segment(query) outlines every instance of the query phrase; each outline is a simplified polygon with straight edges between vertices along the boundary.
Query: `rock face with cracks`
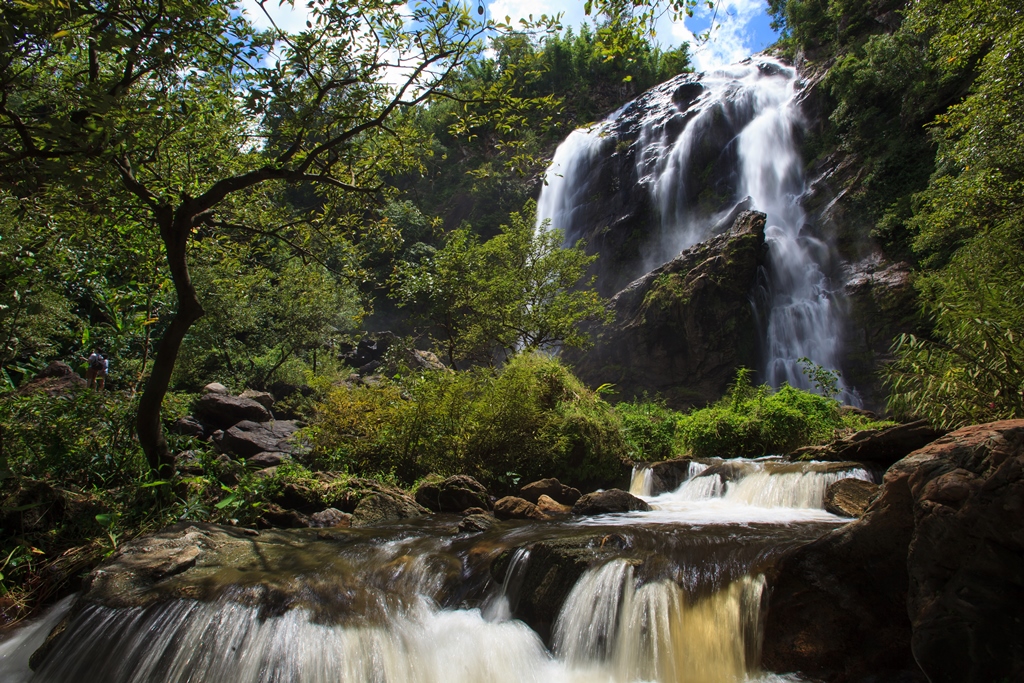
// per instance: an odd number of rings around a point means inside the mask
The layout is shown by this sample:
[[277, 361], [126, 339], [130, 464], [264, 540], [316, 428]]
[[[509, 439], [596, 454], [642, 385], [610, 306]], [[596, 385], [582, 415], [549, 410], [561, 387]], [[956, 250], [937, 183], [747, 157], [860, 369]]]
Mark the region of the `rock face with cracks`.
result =
[[670, 406], [680, 408], [706, 403], [721, 397], [739, 366], [755, 367], [758, 362], [758, 330], [750, 298], [765, 257], [764, 228], [766, 214], [743, 210], [728, 231], [685, 250], [673, 260], [639, 278], [613, 297], [610, 304], [616, 319], [610, 326], [597, 330], [594, 347], [575, 360], [575, 373], [592, 387], [611, 382], [625, 400], [647, 392], [662, 395]]

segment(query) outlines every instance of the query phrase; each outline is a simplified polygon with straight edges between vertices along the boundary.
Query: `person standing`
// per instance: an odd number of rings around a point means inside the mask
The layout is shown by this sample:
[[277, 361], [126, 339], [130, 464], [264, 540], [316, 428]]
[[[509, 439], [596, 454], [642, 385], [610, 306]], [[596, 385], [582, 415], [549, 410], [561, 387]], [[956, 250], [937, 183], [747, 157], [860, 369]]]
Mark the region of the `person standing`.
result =
[[88, 387], [94, 387], [99, 391], [103, 391], [105, 384], [105, 380], [109, 367], [109, 361], [100, 353], [99, 349], [94, 348], [88, 359], [87, 380]]

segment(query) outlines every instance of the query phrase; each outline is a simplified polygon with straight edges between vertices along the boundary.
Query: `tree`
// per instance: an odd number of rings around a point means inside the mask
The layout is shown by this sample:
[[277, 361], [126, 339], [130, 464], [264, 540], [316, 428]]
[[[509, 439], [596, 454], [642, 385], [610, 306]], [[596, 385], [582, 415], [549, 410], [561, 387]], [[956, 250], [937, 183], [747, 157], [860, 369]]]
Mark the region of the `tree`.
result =
[[507, 357], [517, 352], [564, 346], [583, 347], [589, 341], [579, 326], [586, 321], [606, 321], [609, 315], [600, 296], [591, 287], [594, 279], [586, 280], [586, 272], [597, 256], [586, 256], [582, 240], [571, 247], [563, 247], [564, 237], [560, 231], [534, 229], [535, 207], [531, 201], [523, 212], [511, 214], [509, 224], [501, 226], [500, 234], [483, 243], [465, 227], [450, 233], [443, 248], [419, 263], [405, 263], [398, 273], [398, 298], [431, 326], [434, 341], [454, 368], [465, 361], [490, 363], [496, 353]]
[[[3, 5], [0, 54], [0, 178], [21, 197], [63, 188], [96, 215], [114, 211], [159, 240], [176, 297], [175, 308], [161, 336], [138, 411], [137, 434], [152, 469], [168, 474], [173, 463], [160, 422], [160, 410], [184, 336], [204, 312], [189, 272], [189, 252], [195, 240], [214, 234], [251, 231], [271, 234], [309, 255], [329, 233], [339, 215], [364, 215], [365, 202], [352, 196], [377, 196], [382, 190], [380, 178], [410, 164], [417, 140], [401, 129], [398, 112], [447, 91], [455, 69], [476, 50], [485, 27], [474, 23], [465, 7], [429, 0], [412, 10], [387, 0], [314, 0], [307, 29], [295, 36], [276, 29], [258, 32], [230, 0], [126, 0], [120, 3], [28, 1]], [[287, 217], [274, 210], [258, 211], [280, 183], [315, 185], [314, 198]]]

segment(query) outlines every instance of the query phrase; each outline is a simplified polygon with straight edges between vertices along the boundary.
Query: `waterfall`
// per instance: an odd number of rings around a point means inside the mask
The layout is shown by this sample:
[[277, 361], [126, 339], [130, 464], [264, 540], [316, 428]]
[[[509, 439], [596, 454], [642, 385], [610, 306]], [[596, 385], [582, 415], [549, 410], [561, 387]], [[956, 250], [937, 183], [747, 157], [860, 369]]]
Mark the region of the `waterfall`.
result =
[[[697, 76], [683, 74], [648, 91], [604, 121], [571, 134], [557, 150], [538, 203], [538, 226], [546, 220], [553, 226], [565, 229], [568, 240], [597, 235], [631, 219], [629, 215], [608, 217], [603, 214], [622, 205], [649, 202], [656, 219], [652, 222], [640, 216], [629, 226], [642, 237], [624, 238], [614, 245], [642, 239], [636, 276], [668, 261], [680, 251], [727, 229], [737, 209], [751, 207], [767, 214], [768, 273], [764, 298], [767, 310], [758, 312], [763, 322], [763, 378], [774, 387], [786, 382], [801, 388], [812, 388], [801, 367], [802, 357], [831, 370], [840, 364], [841, 316], [835, 301], [837, 288], [826, 275], [831, 247], [805, 230], [805, 216], [799, 201], [805, 189], [798, 139], [804, 125], [797, 98], [801, 86], [795, 68], [764, 56]], [[633, 183], [605, 210], [595, 204], [603, 189], [603, 177], [627, 162], [613, 162], [616, 156], [633, 158], [633, 169], [618, 184]], [[859, 406], [859, 396], [840, 384], [841, 399]], [[647, 199], [636, 199], [638, 189]]]

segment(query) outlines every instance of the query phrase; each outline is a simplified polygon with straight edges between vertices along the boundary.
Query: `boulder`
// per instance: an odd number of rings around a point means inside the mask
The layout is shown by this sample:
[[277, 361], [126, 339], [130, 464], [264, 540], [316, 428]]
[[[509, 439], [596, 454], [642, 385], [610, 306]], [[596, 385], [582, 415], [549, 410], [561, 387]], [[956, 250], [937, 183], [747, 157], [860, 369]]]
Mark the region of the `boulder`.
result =
[[537, 502], [537, 509], [543, 514], [549, 516], [565, 516], [570, 514], [572, 510], [572, 506], [562, 504], [558, 502], [546, 495], [541, 495]]
[[548, 518], [540, 511], [535, 504], [521, 498], [510, 496], [505, 496], [494, 503], [494, 514], [496, 518], [504, 520], [513, 519], [522, 519], [543, 520]]
[[259, 521], [260, 528], [282, 528], [286, 529], [303, 528], [307, 528], [313, 526], [311, 518], [307, 515], [293, 509], [286, 509], [271, 503], [264, 510]]
[[310, 526], [314, 528], [324, 528], [347, 527], [351, 525], [351, 521], [352, 515], [343, 512], [335, 508], [327, 508], [310, 516]]
[[572, 506], [582, 496], [579, 490], [563, 484], [556, 478], [549, 478], [527, 484], [520, 489], [519, 497], [536, 504], [541, 496], [546, 496], [563, 505]]
[[864, 480], [852, 478], [845, 478], [830, 484], [825, 493], [825, 509], [830, 513], [845, 517], [859, 518], [863, 516], [867, 508], [876, 496], [879, 490], [879, 485]]
[[200, 422], [191, 416], [186, 416], [177, 419], [168, 430], [172, 433], [195, 438], [203, 438], [205, 434], [205, 430]]
[[243, 420], [225, 431], [219, 443], [222, 450], [244, 458], [251, 457], [263, 452], [292, 453], [296, 451], [294, 436], [299, 427], [295, 421], [282, 420], [260, 423], [247, 420]]
[[22, 396], [40, 392], [53, 396], [62, 395], [72, 390], [87, 386], [87, 381], [80, 376], [66, 363], [59, 361], [52, 361], [31, 380], [23, 384], [18, 388], [16, 393]]
[[764, 236], [765, 214], [746, 210], [738, 215], [730, 230], [687, 249], [671, 261], [636, 280], [614, 296], [609, 305], [616, 318], [610, 326], [597, 328], [595, 345], [581, 356], [571, 356], [576, 374], [590, 386], [611, 382], [624, 400], [650, 393], [658, 393], [674, 408], [685, 408], [719, 399], [740, 365], [755, 366], [759, 362], [755, 315], [750, 301], [765, 255]]
[[571, 510], [573, 514], [590, 516], [602, 514], [638, 511], [648, 511], [652, 508], [644, 501], [623, 490], [617, 489], [609, 489], [609, 490], [590, 493], [583, 496], [575, 503]]
[[920, 676], [922, 670], [931, 683], [976, 683], [1005, 680], [1024, 680], [1024, 533], [1020, 521], [1024, 515], [1024, 420], [1009, 420], [959, 429], [910, 454], [887, 470], [879, 495], [869, 506], [864, 517], [792, 552], [770, 575], [771, 596], [766, 621], [762, 664], [770, 671], [793, 671], [835, 682]]
[[378, 493], [366, 497], [360, 500], [352, 514], [351, 527], [362, 527], [416, 517], [428, 513], [427, 509], [417, 503], [410, 497], [398, 494]]
[[272, 394], [268, 392], [258, 391], [250, 389], [246, 389], [239, 395], [243, 398], [251, 399], [264, 406], [268, 410], [270, 410], [275, 402], [275, 400]]
[[496, 524], [498, 520], [493, 515], [487, 514], [472, 514], [464, 517], [460, 522], [458, 526], [458, 531], [466, 533], [479, 533], [488, 530]]
[[199, 398], [194, 407], [194, 414], [200, 421], [214, 429], [221, 429], [225, 430], [243, 421], [264, 422], [271, 420], [270, 412], [263, 406], [254, 400], [220, 393], [207, 393]]
[[271, 452], [263, 451], [247, 458], [246, 461], [249, 466], [261, 469], [276, 467], [285, 462], [292, 461], [291, 454], [280, 452]]
[[923, 447], [943, 435], [945, 431], [933, 429], [924, 419], [911, 423], [898, 425], [881, 430], [864, 430], [827, 446], [827, 450], [816, 455], [816, 459], [836, 461], [854, 461], [875, 463], [887, 466], [892, 464], [916, 450]]
[[213, 382], [204, 386], [201, 393], [204, 394], [230, 395], [230, 390], [223, 384], [217, 382]]
[[428, 482], [420, 486], [415, 495], [416, 502], [432, 511], [439, 512], [460, 512], [469, 508], [479, 508], [488, 509], [490, 505], [490, 499], [487, 489], [475, 479], [466, 475], [456, 475], [437, 482]]

